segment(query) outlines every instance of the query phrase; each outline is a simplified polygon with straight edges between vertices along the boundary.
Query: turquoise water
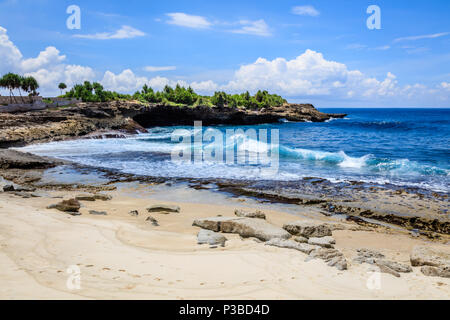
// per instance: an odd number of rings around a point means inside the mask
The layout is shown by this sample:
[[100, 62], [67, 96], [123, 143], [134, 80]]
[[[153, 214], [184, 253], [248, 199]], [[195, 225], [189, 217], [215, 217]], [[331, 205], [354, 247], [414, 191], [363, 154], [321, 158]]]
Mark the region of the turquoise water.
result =
[[[348, 117], [344, 119], [337, 119], [324, 123], [304, 123], [282, 122], [275, 124], [239, 127], [219, 126], [214, 128], [224, 133], [228, 130], [239, 129], [279, 129], [279, 144], [273, 145], [270, 140], [266, 143], [258, 140], [250, 140], [244, 147], [250, 156], [257, 150], [279, 150], [279, 167], [277, 173], [267, 179], [285, 181], [299, 180], [305, 177], [318, 177], [336, 181], [350, 180], [417, 187], [449, 193], [450, 179], [450, 109], [321, 109], [321, 111], [335, 113], [347, 113]], [[173, 131], [179, 129], [193, 131], [193, 127], [159, 127], [149, 129], [149, 133], [125, 139], [83, 140], [57, 142], [25, 147], [25, 151], [72, 160], [83, 164], [118, 169], [124, 172], [152, 176], [199, 178], [223, 178], [253, 180], [261, 179], [261, 164], [249, 163], [242, 164], [236, 163], [228, 164], [223, 161], [211, 160], [198, 163], [175, 162], [171, 160], [171, 153], [176, 143], [171, 140]], [[225, 149], [236, 148], [236, 153], [241, 146], [238, 132], [233, 136], [234, 146], [224, 141]], [[200, 145], [194, 144], [191, 150], [204, 149], [206, 144]], [[204, 133], [211, 128], [202, 128]]]

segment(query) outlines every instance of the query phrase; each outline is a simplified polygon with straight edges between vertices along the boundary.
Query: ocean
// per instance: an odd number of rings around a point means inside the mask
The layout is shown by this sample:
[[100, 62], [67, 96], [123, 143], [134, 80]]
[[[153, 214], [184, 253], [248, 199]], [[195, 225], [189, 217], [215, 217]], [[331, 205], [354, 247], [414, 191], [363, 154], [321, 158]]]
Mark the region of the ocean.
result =
[[[344, 119], [333, 119], [324, 123], [298, 123], [283, 121], [279, 123], [254, 126], [227, 126], [203, 127], [203, 134], [213, 128], [224, 133], [228, 130], [244, 129], [261, 129], [278, 130], [280, 140], [275, 145], [271, 139], [267, 142], [252, 138], [244, 147], [250, 154], [256, 150], [278, 151], [279, 157], [276, 174], [263, 178], [276, 181], [294, 181], [309, 177], [323, 178], [333, 182], [354, 181], [412, 187], [448, 193], [450, 188], [450, 109], [364, 109], [319, 109], [328, 113], [345, 113], [349, 115]], [[181, 162], [172, 160], [171, 154], [177, 142], [172, 141], [172, 135], [175, 130], [194, 131], [192, 127], [158, 127], [148, 129], [149, 133], [141, 134], [125, 139], [83, 139], [32, 145], [17, 149], [41, 155], [50, 156], [73, 161], [81, 164], [116, 169], [126, 173], [159, 177], [253, 180], [261, 179], [261, 168], [265, 165], [256, 163], [226, 163], [218, 159], [198, 162]], [[228, 141], [223, 141], [224, 150], [241, 148], [238, 132], [233, 137], [235, 144], [230, 146]], [[206, 143], [200, 145], [193, 144], [191, 151], [208, 148]]]

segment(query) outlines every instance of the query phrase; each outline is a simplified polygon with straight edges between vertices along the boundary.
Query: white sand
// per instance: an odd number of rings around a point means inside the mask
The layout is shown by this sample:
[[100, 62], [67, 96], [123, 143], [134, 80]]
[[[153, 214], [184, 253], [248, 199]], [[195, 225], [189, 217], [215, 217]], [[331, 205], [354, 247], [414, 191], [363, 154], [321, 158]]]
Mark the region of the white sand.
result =
[[[346, 256], [349, 263], [349, 271], [340, 271], [328, 266], [320, 260], [305, 262], [306, 255], [296, 251], [266, 246], [251, 239], [242, 239], [235, 235], [225, 235], [229, 240], [225, 248], [211, 249], [207, 246], [199, 246], [196, 242], [196, 234], [199, 229], [191, 226], [194, 218], [222, 215], [231, 217], [238, 202], [230, 200], [228, 204], [186, 203], [177, 202], [182, 208], [181, 213], [168, 215], [152, 214], [160, 223], [161, 227], [154, 227], [144, 221], [148, 215], [143, 208], [151, 204], [172, 202], [131, 196], [132, 192], [113, 192], [113, 201], [83, 202], [82, 216], [74, 217], [45, 207], [61, 199], [36, 198], [26, 199], [0, 193], [0, 299], [7, 299], [250, 299], [450, 299], [450, 279], [425, 277], [417, 267], [412, 274], [402, 274], [400, 279], [386, 273], [381, 275], [380, 289], [368, 289], [367, 281], [373, 274], [368, 272], [369, 266], [352, 263], [356, 248], [373, 248], [379, 250], [397, 261], [408, 263], [409, 253], [413, 245], [425, 243], [403, 234], [387, 234], [376, 232], [334, 231], [338, 247]], [[80, 267], [81, 289], [70, 290], [66, 285], [69, 275], [66, 271], [72, 264]], [[299, 219], [287, 213], [268, 211], [268, 221], [281, 227], [282, 223]], [[94, 216], [87, 214], [88, 210], [108, 211], [108, 216]], [[130, 217], [127, 212], [136, 209], [140, 211], [140, 217]], [[430, 243], [434, 246], [444, 246]]]

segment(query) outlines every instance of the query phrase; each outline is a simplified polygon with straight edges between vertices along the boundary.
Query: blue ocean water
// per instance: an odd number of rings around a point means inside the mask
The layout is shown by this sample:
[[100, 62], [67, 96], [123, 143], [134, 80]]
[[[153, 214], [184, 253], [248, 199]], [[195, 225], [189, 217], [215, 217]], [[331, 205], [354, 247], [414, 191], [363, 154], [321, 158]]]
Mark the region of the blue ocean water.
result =
[[[450, 109], [320, 109], [324, 112], [349, 114], [346, 119], [336, 119], [323, 123], [304, 123], [284, 122], [255, 126], [236, 127], [220, 126], [214, 128], [224, 132], [231, 129], [279, 129], [279, 144], [275, 146], [256, 140], [252, 140], [244, 146], [250, 154], [256, 150], [272, 150], [276, 147], [279, 151], [279, 167], [277, 173], [269, 178], [273, 180], [299, 180], [305, 177], [318, 177], [336, 181], [359, 181], [417, 187], [450, 193]], [[210, 160], [199, 163], [173, 162], [170, 156], [175, 144], [171, 139], [174, 130], [181, 129], [193, 131], [193, 127], [159, 127], [149, 129], [149, 133], [125, 139], [83, 140], [56, 142], [28, 146], [22, 149], [29, 152], [75, 161], [83, 164], [118, 169], [124, 172], [152, 176], [198, 178], [262, 179], [259, 166], [254, 164], [225, 163], [221, 161]], [[238, 134], [234, 137], [237, 145], [230, 147], [239, 149]], [[193, 149], [206, 147], [193, 145]], [[204, 133], [211, 128], [202, 128]]]

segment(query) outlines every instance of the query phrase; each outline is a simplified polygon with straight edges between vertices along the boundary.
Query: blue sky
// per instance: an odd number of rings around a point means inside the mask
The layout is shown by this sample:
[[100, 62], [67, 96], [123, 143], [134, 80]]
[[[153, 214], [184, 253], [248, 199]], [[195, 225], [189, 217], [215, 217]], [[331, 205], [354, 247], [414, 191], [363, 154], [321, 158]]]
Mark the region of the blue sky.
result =
[[[293, 102], [311, 102], [321, 107], [450, 107], [450, 1], [356, 1], [345, 0], [275, 1], [159, 1], [85, 1], [3, 0], [0, 6], [0, 73], [12, 71], [35, 76], [41, 84], [43, 95], [57, 94], [57, 84], [62, 80], [70, 86], [83, 80], [100, 81], [108, 89], [133, 92], [147, 82], [157, 89], [166, 84], [192, 85], [197, 91], [208, 94], [216, 90], [235, 92], [262, 89], [281, 94]], [[65, 12], [69, 5], [77, 5], [81, 11], [81, 30], [70, 30], [65, 26], [69, 15]], [[366, 22], [370, 14], [365, 13], [369, 5], [377, 5], [381, 10], [381, 30], [368, 30]]]

